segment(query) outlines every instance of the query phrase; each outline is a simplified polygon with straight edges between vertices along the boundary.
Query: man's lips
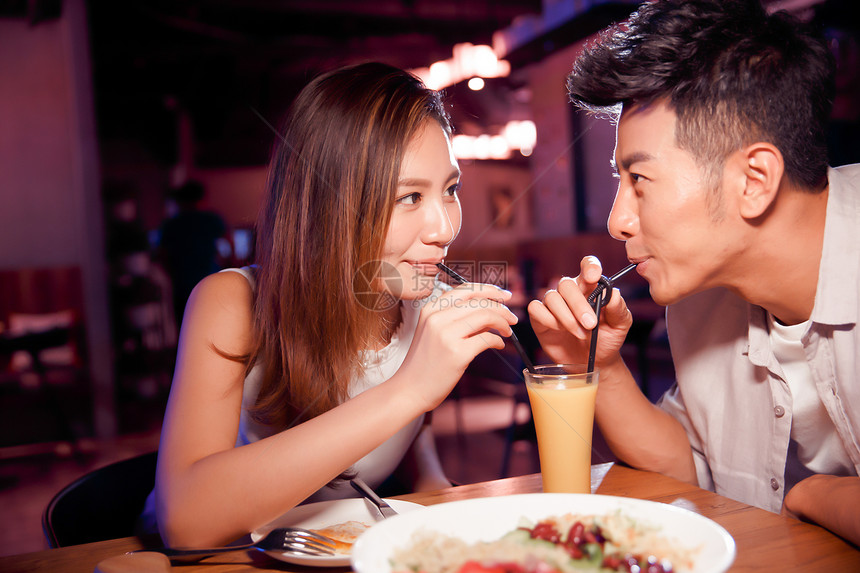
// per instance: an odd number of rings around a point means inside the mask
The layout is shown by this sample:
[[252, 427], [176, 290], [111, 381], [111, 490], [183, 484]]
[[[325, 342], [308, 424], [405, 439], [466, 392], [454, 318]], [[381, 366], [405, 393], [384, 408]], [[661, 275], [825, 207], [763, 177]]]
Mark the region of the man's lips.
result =
[[629, 255], [628, 260], [632, 263], [637, 264], [636, 271], [638, 274], [642, 275], [647, 268], [650, 257], [630, 257]]

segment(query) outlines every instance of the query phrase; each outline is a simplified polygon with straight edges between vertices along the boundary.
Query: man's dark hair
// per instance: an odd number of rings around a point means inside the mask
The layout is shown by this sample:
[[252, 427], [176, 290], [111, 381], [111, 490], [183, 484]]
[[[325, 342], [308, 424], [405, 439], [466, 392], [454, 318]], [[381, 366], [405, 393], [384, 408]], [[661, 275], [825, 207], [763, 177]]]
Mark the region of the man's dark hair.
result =
[[833, 59], [825, 43], [786, 12], [767, 15], [758, 0], [661, 0], [641, 6], [625, 24], [614, 26], [603, 32], [596, 43], [586, 48], [576, 61], [567, 82], [571, 101], [583, 109], [597, 111], [621, 104], [629, 107], [664, 99], [677, 116], [676, 140], [679, 147], [692, 153], [713, 185], [730, 153], [756, 141], [766, 141], [776, 146], [784, 156], [786, 176], [796, 185], [811, 190], [822, 190], [826, 182], [827, 152], [825, 133], [835, 91]]

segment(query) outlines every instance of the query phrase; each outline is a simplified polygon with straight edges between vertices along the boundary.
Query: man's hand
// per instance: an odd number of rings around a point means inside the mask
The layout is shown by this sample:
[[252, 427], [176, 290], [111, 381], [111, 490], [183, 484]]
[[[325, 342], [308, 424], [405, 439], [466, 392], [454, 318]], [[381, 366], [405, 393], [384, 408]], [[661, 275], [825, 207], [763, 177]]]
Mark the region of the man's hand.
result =
[[819, 474], [805, 479], [796, 484], [785, 496], [782, 514], [799, 519], [816, 523], [856, 545], [860, 546], [860, 477], [842, 477]]
[[[602, 273], [600, 261], [595, 257], [589, 256], [582, 259], [580, 275], [575, 278], [564, 277], [559, 283], [557, 289], [548, 292], [542, 301], [532, 301], [528, 308], [532, 327], [544, 350], [556, 363], [585, 363], [588, 354], [591, 332], [597, 321], [587, 297], [597, 285]], [[620, 359], [620, 350], [632, 322], [632, 317], [619, 291], [615, 290], [607, 306], [603, 308], [600, 322], [597, 352], [595, 357], [598, 367]]]

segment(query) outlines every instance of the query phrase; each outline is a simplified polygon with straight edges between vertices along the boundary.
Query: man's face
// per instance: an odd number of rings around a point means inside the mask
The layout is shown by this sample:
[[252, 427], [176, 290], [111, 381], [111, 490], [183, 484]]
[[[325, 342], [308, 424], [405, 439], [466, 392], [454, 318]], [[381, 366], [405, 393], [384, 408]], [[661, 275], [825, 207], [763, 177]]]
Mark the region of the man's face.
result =
[[733, 220], [727, 213], [726, 195], [721, 187], [716, 193], [708, 188], [702, 173], [691, 153], [678, 148], [675, 141], [676, 115], [665, 104], [657, 102], [649, 106], [625, 108], [618, 124], [614, 161], [619, 179], [618, 192], [607, 224], [613, 237], [625, 241], [628, 258], [638, 264], [637, 270], [649, 283], [652, 297], [659, 305], [671, 304], [689, 295], [720, 284], [739, 237], [733, 229]]

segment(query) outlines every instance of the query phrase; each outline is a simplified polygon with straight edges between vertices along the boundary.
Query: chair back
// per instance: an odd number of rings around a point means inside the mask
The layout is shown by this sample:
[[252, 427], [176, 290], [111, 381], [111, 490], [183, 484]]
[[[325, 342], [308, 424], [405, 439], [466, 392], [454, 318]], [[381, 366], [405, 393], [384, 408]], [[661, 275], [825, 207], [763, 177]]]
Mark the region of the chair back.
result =
[[46, 508], [42, 520], [44, 534], [52, 548], [75, 545], [135, 535], [135, 524], [142, 510], [147, 497], [154, 487], [157, 452], [151, 452], [111, 464], [88, 473], [65, 487], [53, 497]]

